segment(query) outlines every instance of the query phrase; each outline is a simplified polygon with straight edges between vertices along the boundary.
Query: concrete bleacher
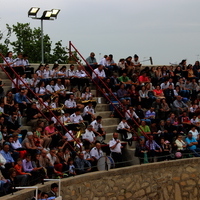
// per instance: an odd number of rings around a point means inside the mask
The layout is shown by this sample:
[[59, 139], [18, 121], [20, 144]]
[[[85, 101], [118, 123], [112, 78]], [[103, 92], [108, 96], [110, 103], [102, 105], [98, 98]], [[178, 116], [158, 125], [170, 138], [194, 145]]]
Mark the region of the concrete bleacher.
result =
[[[105, 142], [108, 143], [112, 138], [113, 132], [115, 132], [118, 124], [120, 122], [118, 118], [112, 118], [111, 113], [112, 113], [109, 109], [109, 104], [107, 104], [105, 99], [104, 98], [104, 97], [96, 97], [96, 87], [91, 82], [91, 91], [92, 93], [95, 97], [94, 98], [98, 101], [99, 98], [101, 103], [97, 103], [97, 105], [95, 111], [96, 112], [95, 115], [97, 116], [99, 115], [103, 117], [102, 122], [103, 127], [106, 132], [106, 138]], [[5, 93], [9, 90], [11, 89], [11, 87], [12, 83], [10, 79], [9, 80], [7, 76], [1, 69], [0, 74], [0, 78], [1, 78], [3, 83], [5, 83], [4, 89]], [[131, 147], [127, 145], [125, 150], [127, 155], [129, 155], [127, 159], [134, 159], [134, 164], [138, 164], [139, 161], [138, 160], [134, 155], [135, 150], [135, 146], [134, 143]], [[21, 130], [25, 129], [29, 131], [32, 131], [32, 127], [26, 125], [26, 118], [23, 118], [22, 121], [22, 125]], [[34, 67], [35, 71], [38, 68], [39, 64], [31, 64], [31, 67]], [[68, 70], [70, 64], [66, 65]], [[50, 69], [51, 67], [53, 65], [50, 65]]]

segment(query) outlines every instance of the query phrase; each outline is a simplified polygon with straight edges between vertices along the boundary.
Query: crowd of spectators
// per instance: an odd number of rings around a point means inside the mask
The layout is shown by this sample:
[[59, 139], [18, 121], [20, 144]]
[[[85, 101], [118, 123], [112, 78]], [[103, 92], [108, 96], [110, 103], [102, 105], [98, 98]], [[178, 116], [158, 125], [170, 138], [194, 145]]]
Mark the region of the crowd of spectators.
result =
[[[114, 100], [113, 94], [122, 102], [117, 107], [124, 117], [123, 119], [115, 109], [114, 116], [120, 118], [120, 122], [108, 145], [113, 159], [119, 167], [123, 160], [122, 149], [123, 147], [119, 138], [119, 133], [125, 142], [137, 138], [138, 142], [136, 153], [142, 163], [172, 159], [172, 153], [178, 153], [179, 157], [185, 154], [199, 156], [199, 144], [200, 110], [198, 96], [200, 88], [199, 83], [200, 66], [198, 60], [194, 66], [187, 65], [185, 59], [177, 67], [147, 67], [143, 69], [137, 55], [130, 56], [125, 59], [120, 59], [119, 63], [115, 63], [112, 55], [106, 55], [97, 63], [94, 52], [85, 60], [94, 69], [93, 73], [90, 67], [78, 65], [75, 71], [73, 63], [68, 70], [65, 65], [61, 67], [56, 63], [52, 68], [47, 64], [41, 65], [34, 71], [29, 64], [27, 55], [19, 54], [16, 60], [12, 58], [12, 52], [9, 52], [3, 65], [13, 79], [12, 89], [3, 96], [3, 89], [0, 107], [0, 142], [2, 150], [0, 152], [0, 171], [1, 181], [0, 188], [9, 191], [10, 186], [24, 186], [34, 184], [45, 178], [73, 176], [95, 170], [99, 158], [104, 155], [101, 147], [105, 145], [106, 133], [102, 124], [102, 117], [95, 115], [96, 102], [91, 92], [90, 83], [90, 74], [93, 80], [100, 85], [105, 95]], [[21, 128], [25, 124], [31, 126], [31, 132]], [[20, 74], [20, 79], [14, 76], [13, 70]], [[185, 134], [187, 137], [184, 141]], [[3, 88], [2, 82], [0, 86]]]

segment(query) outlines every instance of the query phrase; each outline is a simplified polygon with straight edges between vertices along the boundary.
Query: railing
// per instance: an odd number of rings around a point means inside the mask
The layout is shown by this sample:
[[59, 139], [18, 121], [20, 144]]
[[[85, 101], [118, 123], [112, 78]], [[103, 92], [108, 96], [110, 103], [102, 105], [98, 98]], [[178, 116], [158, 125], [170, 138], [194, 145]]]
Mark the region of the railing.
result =
[[[82, 65], [75, 55], [72, 52], [72, 47], [75, 51], [81, 58], [86, 64], [89, 68], [96, 76], [98, 78], [98, 76], [93, 69], [85, 59], [82, 55], [72, 43], [73, 42], [69, 41], [69, 51], [70, 57], [73, 57], [76, 61], [78, 64], [82, 66]], [[102, 89], [97, 82], [96, 79], [92, 79], [92, 76], [86, 71], [84, 67], [82, 67], [83, 69], [86, 73], [91, 79], [94, 83], [98, 89], [103, 95], [110, 103], [121, 117], [125, 117], [123, 115], [111, 100], [107, 95], [105, 95]], [[98, 79], [98, 81], [102, 82], [101, 83], [112, 96], [119, 104], [125, 111], [125, 114], [127, 110], [126, 109], [118, 98], [113, 93], [109, 87], [108, 89], [108, 87], [102, 79]], [[133, 121], [140, 130], [144, 137], [148, 139], [149, 137], [140, 127], [136, 120], [128, 113], [130, 117], [131, 121], [132, 119]], [[139, 137], [138, 133], [133, 129], [133, 130], [137, 137]], [[132, 124], [130, 124], [131, 126], [132, 128]]]
[[[82, 147], [79, 142], [69, 131], [58, 118], [51, 110], [51, 109], [47, 108], [49, 107], [45, 105], [43, 101], [40, 100], [36, 94], [23, 80], [10, 65], [2, 54], [1, 52], [0, 55], [2, 58], [6, 63], [6, 64], [12, 71], [15, 75], [17, 80], [19, 80], [25, 85], [28, 90], [29, 91], [30, 91], [39, 102], [40, 103], [47, 109], [52, 116], [54, 116], [57, 121], [65, 131], [69, 133], [70, 135], [76, 142], [79, 146], [81, 151], [82, 149]], [[18, 87], [17, 83], [15, 83], [15, 82], [2, 65], [0, 65], [1, 69], [5, 72], [8, 77], [16, 87], [17, 89]], [[48, 121], [50, 121], [46, 116], [45, 117]], [[59, 132], [59, 133], [61, 136], [63, 135]], [[42, 113], [41, 110], [40, 113]], [[68, 144], [70, 145], [69, 142]], [[42, 115], [44, 116], [44, 114]]]

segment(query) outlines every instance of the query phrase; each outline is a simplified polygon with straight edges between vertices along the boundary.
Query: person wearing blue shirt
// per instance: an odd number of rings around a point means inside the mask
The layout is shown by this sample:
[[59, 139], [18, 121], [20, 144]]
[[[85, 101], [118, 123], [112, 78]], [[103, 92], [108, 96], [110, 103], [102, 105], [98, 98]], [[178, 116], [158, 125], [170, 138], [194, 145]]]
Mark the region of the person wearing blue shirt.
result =
[[200, 153], [200, 148], [197, 148], [196, 144], [197, 145], [198, 144], [197, 140], [193, 137], [192, 138], [192, 134], [193, 133], [189, 132], [186, 139], [185, 140], [186, 144], [187, 142], [187, 148], [193, 152], [196, 157], [200, 157], [199, 151]]
[[3, 148], [4, 149], [0, 151], [0, 152], [5, 159], [6, 160], [5, 167], [1, 167], [1, 169], [2, 173], [5, 178], [8, 178], [9, 176], [8, 172], [10, 168], [14, 167], [14, 160], [11, 155], [9, 151], [9, 146], [8, 144], [4, 144]]
[[14, 95], [14, 101], [19, 104], [19, 109], [21, 113], [22, 114], [23, 114], [23, 110], [27, 107], [27, 103], [29, 103], [25, 95], [25, 90], [24, 89], [20, 89], [20, 91]]

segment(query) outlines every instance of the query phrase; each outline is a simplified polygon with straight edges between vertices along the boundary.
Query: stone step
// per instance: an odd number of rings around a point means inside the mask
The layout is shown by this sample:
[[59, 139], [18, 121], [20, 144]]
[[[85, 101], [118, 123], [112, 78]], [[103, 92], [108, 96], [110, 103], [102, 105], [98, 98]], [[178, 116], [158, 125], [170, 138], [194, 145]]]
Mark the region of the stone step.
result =
[[10, 90], [11, 90], [11, 86], [3, 86], [4, 91], [5, 95], [7, 91]]
[[[104, 97], [94, 97], [94, 99], [98, 102], [96, 103], [103, 104], [105, 104], [106, 101]], [[100, 102], [101, 103], [99, 103], [99, 102]]]
[[3, 79], [8, 79], [8, 78], [4, 71], [1, 70], [0, 73], [0, 78]]
[[109, 104], [105, 104], [101, 103], [103, 104], [97, 104], [96, 108], [95, 109], [96, 112], [104, 111], [108, 111], [109, 109]]
[[12, 81], [9, 79], [2, 79], [2, 83], [6, 84], [4, 85], [7, 86], [11, 86], [12, 85]]
[[20, 128], [21, 130], [25, 130], [32, 131], [32, 127], [30, 126], [21, 126]]
[[102, 125], [105, 126], [114, 125], [118, 125], [119, 121], [119, 119], [117, 118], [103, 118], [102, 121]]
[[97, 112], [96, 111], [95, 116], [101, 116], [103, 118], [109, 118], [111, 114], [111, 111], [100, 111], [102, 112]]
[[112, 133], [116, 131], [117, 127], [117, 123], [116, 125], [113, 125], [103, 126], [104, 130], [108, 133]]
[[130, 161], [127, 163], [130, 165], [139, 165], [140, 163], [139, 158], [135, 156], [135, 149], [128, 149], [128, 145], [129, 147], [128, 143], [125, 148], [123, 150], [123, 156], [124, 160]]

